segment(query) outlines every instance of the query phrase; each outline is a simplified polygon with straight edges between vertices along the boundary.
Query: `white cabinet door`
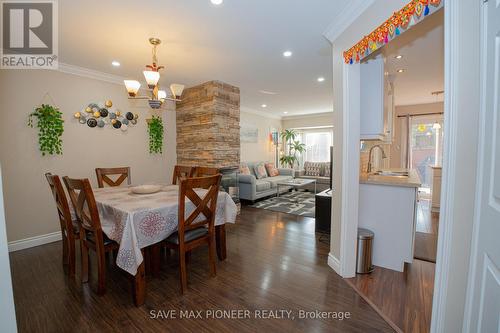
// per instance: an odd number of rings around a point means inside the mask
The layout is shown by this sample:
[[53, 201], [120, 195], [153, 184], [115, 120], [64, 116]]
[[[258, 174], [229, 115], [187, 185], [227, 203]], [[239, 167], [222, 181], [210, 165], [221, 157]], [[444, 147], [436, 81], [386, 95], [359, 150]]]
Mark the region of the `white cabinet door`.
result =
[[500, 331], [500, 249], [499, 241], [500, 231], [500, 0], [490, 1], [483, 3], [483, 15], [481, 56], [483, 60], [481, 76], [483, 82], [482, 89], [481, 126], [480, 130], [481, 136], [479, 145], [480, 153], [478, 160], [478, 189], [476, 194], [475, 213], [471, 260], [465, 317], [464, 331], [483, 333]]
[[360, 77], [361, 81], [360, 86], [361, 95], [360, 102], [360, 126], [361, 140], [382, 140], [384, 136], [384, 63], [383, 59], [381, 56], [364, 62], [360, 65]]

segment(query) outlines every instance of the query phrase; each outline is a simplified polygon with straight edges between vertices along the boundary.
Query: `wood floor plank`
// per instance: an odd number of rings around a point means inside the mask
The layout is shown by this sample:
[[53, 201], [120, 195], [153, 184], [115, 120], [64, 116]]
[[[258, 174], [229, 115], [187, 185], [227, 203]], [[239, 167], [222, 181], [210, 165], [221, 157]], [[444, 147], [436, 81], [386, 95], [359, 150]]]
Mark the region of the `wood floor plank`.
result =
[[[314, 233], [314, 219], [244, 207], [236, 225], [230, 225], [226, 228], [227, 260], [217, 263], [217, 276], [210, 279], [208, 264], [208, 250], [204, 248], [194, 251], [188, 270], [188, 292], [181, 296], [178, 275], [177, 254], [163, 255], [158, 277], [147, 276], [147, 295], [145, 305], [136, 308], [132, 303], [130, 278], [110, 262], [107, 267], [107, 293], [103, 296], [96, 296], [95, 258], [91, 257], [90, 284], [80, 285], [79, 280], [79, 265], [77, 265], [77, 280], [72, 282], [62, 271], [60, 242], [16, 252], [10, 254], [17, 319], [19, 332], [138, 332], [257, 332], [393, 332], [390, 326], [342, 279], [327, 266], [329, 246]], [[292, 310], [296, 320], [280, 319], [151, 319], [151, 311], [187, 310], [225, 310], [233, 309], [249, 310], [253, 314], [257, 310]], [[314, 311], [349, 311], [352, 318], [343, 320], [323, 319], [301, 319], [297, 318], [299, 310]]]

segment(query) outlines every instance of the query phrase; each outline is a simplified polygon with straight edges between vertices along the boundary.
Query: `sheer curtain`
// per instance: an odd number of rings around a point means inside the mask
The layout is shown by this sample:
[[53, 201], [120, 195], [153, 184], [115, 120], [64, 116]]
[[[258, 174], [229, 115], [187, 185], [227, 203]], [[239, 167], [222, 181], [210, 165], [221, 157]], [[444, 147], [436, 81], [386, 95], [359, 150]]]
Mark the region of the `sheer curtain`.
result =
[[333, 134], [332, 129], [328, 128], [323, 129], [305, 130], [297, 130], [298, 134], [299, 134], [297, 140], [306, 145], [306, 151], [299, 158], [299, 162], [301, 169], [303, 166], [305, 161], [312, 162], [326, 162], [330, 161], [330, 147], [333, 143]]

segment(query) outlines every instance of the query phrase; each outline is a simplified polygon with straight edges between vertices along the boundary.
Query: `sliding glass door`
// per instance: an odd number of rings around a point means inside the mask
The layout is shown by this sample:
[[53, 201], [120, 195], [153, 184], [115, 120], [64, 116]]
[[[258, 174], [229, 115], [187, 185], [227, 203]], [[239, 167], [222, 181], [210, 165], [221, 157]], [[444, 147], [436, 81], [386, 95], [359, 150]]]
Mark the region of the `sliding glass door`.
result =
[[432, 183], [430, 166], [441, 165], [442, 161], [443, 145], [443, 131], [444, 127], [442, 115], [428, 115], [424, 116], [410, 116], [409, 147], [409, 165], [411, 169], [415, 169], [418, 173], [422, 183], [422, 190], [429, 190]]

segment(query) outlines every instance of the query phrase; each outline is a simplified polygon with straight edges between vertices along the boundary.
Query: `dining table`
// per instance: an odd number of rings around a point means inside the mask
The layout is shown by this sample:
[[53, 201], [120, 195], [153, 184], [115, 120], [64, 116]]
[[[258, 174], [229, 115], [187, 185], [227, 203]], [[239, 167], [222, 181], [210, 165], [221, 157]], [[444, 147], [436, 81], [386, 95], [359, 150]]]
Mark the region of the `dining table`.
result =
[[[137, 307], [144, 304], [146, 295], [145, 266], [144, 249], [153, 247], [159, 250], [158, 244], [178, 230], [179, 185], [165, 185], [157, 184], [162, 186], [158, 193], [138, 194], [133, 192], [130, 187], [110, 187], [93, 189], [103, 231], [108, 238], [120, 244], [116, 258], [116, 265], [133, 276], [134, 283], [133, 294], [134, 302]], [[226, 260], [226, 246], [225, 223], [235, 223], [237, 212], [237, 206], [227, 192], [219, 191], [218, 196], [215, 218], [216, 247], [219, 260]], [[196, 207], [190, 200], [186, 199], [185, 209], [187, 214], [193, 212]], [[202, 189], [194, 189], [202, 197], [206, 190]]]

